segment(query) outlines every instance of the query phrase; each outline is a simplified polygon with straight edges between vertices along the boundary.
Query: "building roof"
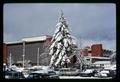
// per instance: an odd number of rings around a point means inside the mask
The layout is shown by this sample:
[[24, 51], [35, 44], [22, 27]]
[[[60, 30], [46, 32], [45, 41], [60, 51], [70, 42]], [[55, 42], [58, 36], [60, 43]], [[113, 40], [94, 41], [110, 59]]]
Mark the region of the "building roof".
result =
[[[105, 57], [98, 57], [92, 56], [91, 58], [98, 59], [109, 59], [111, 58]], [[86, 58], [90, 58], [90, 57], [91, 56], [86, 56]]]
[[110, 61], [95, 61], [97, 62], [93, 63], [94, 64], [110, 64]]
[[6, 44], [14, 44], [23, 43], [23, 41], [28, 42], [33, 42], [40, 41], [44, 41], [48, 38], [52, 36], [45, 35], [43, 36], [33, 37], [23, 38], [22, 40], [18, 41], [6, 42]]
[[47, 36], [42, 36], [38, 37], [33, 37], [27, 38], [23, 38], [22, 41], [28, 42], [41, 41], [45, 41], [47, 38]]
[[10, 42], [6, 42], [6, 44], [15, 44], [22, 43], [22, 41], [14, 41]]

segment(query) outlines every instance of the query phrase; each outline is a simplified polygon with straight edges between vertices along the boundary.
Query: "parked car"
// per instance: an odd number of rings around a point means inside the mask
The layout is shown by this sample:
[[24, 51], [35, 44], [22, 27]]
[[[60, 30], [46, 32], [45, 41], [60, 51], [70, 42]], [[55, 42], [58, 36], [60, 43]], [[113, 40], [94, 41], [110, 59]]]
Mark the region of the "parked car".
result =
[[79, 75], [83, 77], [89, 77], [94, 76], [94, 71], [95, 73], [94, 69], [86, 69], [86, 70], [82, 72], [81, 71]]
[[116, 76], [116, 70], [109, 70], [109, 72], [108, 76], [113, 78], [113, 80]]
[[99, 77], [108, 77], [109, 71], [107, 70], [103, 70], [99, 72]]
[[45, 77], [46, 76], [40, 73], [30, 73], [28, 77], [25, 79], [44, 79]]
[[54, 71], [48, 71], [48, 73], [46, 73], [42, 70], [38, 71], [35, 71], [30, 73], [28, 77], [25, 79], [59, 79], [59, 76], [57, 75], [56, 74]]
[[25, 79], [25, 78], [22, 72], [10, 71], [5, 71], [4, 74], [5, 72], [4, 76], [5, 74], [5, 79]]
[[[115, 78], [116, 76], [116, 70], [104, 69], [104, 71], [108, 71], [103, 73], [106, 74], [108, 78], [109, 77]], [[102, 70], [102, 72], [103, 72], [103, 71]], [[100, 71], [100, 73], [101, 73], [101, 72]]]
[[73, 68], [61, 68], [59, 71], [59, 75], [62, 76], [75, 76], [79, 75], [79, 69]]
[[55, 71], [48, 71], [49, 78], [52, 79], [59, 79], [59, 75], [57, 75]]
[[104, 69], [109, 71], [108, 77], [110, 77], [115, 78], [116, 76], [116, 65], [113, 65], [110, 67]]

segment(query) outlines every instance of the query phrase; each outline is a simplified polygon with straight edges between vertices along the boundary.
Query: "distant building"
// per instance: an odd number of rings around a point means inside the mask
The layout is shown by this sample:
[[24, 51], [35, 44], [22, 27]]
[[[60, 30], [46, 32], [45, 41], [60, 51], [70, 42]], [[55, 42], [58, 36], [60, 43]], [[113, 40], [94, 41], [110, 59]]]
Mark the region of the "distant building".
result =
[[[11, 52], [12, 59], [15, 65], [16, 64], [21, 64], [22, 66], [23, 58], [23, 44], [25, 41], [25, 58], [24, 56], [25, 63], [29, 63], [33, 65], [36, 65], [37, 63], [37, 59], [38, 49], [39, 47], [39, 55], [40, 53], [39, 58], [39, 64], [41, 65], [45, 64], [43, 65], [48, 65], [49, 63], [49, 58], [50, 58], [47, 52], [48, 50], [48, 48], [47, 48], [49, 45], [52, 37], [47, 35], [47, 36], [34, 37], [28, 38], [23, 38], [22, 41], [13, 42], [9, 42], [6, 44], [7, 46], [8, 51], [6, 51], [6, 46], [4, 46], [5, 48], [5, 50], [4, 50], [6, 54], [4, 54], [4, 58], [3, 58], [5, 63], [7, 63], [6, 58], [7, 57], [9, 56]], [[6, 56], [7, 54], [8, 56]]]
[[[39, 49], [39, 65], [49, 65], [51, 56], [48, 54], [49, 50], [49, 46], [51, 43], [52, 36], [45, 35], [47, 36], [33, 37], [28, 38], [24, 38], [20, 41], [9, 42], [5, 44], [7, 45], [4, 44], [4, 62], [8, 64], [9, 62], [8, 58], [10, 55], [11, 53], [11, 58], [13, 62], [13, 64], [15, 64], [21, 66], [23, 65], [23, 54], [25, 54], [24, 59], [25, 66], [30, 64], [33, 65], [37, 65], [38, 55], [38, 47]], [[76, 56], [71, 54], [70, 53], [69, 58], [71, 62], [72, 63], [70, 63], [67, 65], [71, 67], [72, 66], [73, 66], [76, 61]], [[74, 43], [73, 42], [73, 47], [77, 48], [76, 47], [76, 44]]]
[[84, 56], [88, 56], [88, 49], [86, 48], [85, 47], [82, 51], [82, 53]]
[[8, 51], [7, 44], [5, 43], [3, 43], [3, 63], [5, 64], [9, 63], [7, 62], [8, 58]]
[[83, 49], [82, 48], [82, 52], [83, 56], [89, 56], [87, 55], [91, 54], [91, 48], [88, 46], [86, 47]]
[[112, 50], [104, 49], [102, 48], [102, 44], [93, 44], [91, 47], [91, 48], [88, 46], [82, 49], [82, 52], [83, 56], [89, 56], [91, 53], [91, 56], [96, 57], [110, 57], [113, 53], [113, 51]]
[[87, 56], [91, 54], [91, 56], [100, 57], [104, 56], [101, 54], [103, 53], [102, 44], [93, 44], [90, 49], [90, 47], [85, 47], [82, 51], [83, 56]]
[[91, 52], [92, 56], [102, 57], [102, 44], [93, 44], [91, 47]]
[[106, 57], [110, 57], [113, 53], [113, 51], [111, 50], [103, 49], [103, 56]]
[[[17, 41], [13, 42], [3, 43], [3, 63], [7, 64], [9, 63], [8, 58], [11, 52], [11, 57], [14, 64], [22, 65], [23, 63], [23, 52], [25, 49], [25, 55], [24, 59], [25, 61], [25, 65], [29, 64], [33, 65], [37, 65], [38, 55], [38, 47], [39, 49], [39, 65], [49, 65], [50, 60], [51, 56], [48, 54], [49, 46], [51, 42], [52, 36], [51, 36], [45, 35], [47, 36], [33, 37], [28, 38], [24, 38], [20, 41]], [[84, 48], [83, 50], [82, 48], [82, 53], [84, 57], [89, 61], [92, 63], [95, 63], [97, 61], [110, 61], [110, 58], [102, 57], [105, 55], [102, 55], [103, 51], [102, 46], [102, 44], [93, 44], [90, 48], [89, 46]], [[75, 55], [71, 55], [69, 56], [71, 63], [66, 64], [69, 66], [67, 67], [73, 67], [75, 64], [77, 60], [77, 57]], [[75, 45], [77, 44], [74, 44], [74, 47], [76, 47]], [[79, 52], [80, 53], [81, 55], [81, 52]], [[113, 56], [112, 59], [113, 61]]]
[[111, 66], [111, 65], [110, 61], [97, 61], [94, 63], [92, 64], [99, 67], [101, 67], [101, 66], [106, 68]]
[[[104, 50], [103, 52], [102, 44], [92, 44], [92, 46], [90, 47], [86, 46], [88, 47], [83, 48], [82, 53], [83, 55], [86, 59], [87, 60], [91, 63], [93, 63], [97, 61], [110, 61], [110, 58], [109, 57], [105, 57], [103, 54]], [[107, 54], [108, 54], [108, 53], [107, 52]]]

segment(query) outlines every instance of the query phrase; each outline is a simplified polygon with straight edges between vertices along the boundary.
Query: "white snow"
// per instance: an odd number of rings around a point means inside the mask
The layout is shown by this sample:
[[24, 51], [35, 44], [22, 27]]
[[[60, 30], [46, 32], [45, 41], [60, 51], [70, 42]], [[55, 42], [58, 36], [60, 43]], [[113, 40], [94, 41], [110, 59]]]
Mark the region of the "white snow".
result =
[[[62, 23], [60, 22], [58, 22], [56, 26], [57, 27], [59, 27]], [[55, 32], [59, 29], [60, 28], [57, 28]]]
[[11, 69], [16, 71], [21, 72], [25, 69], [24, 68], [20, 68], [14, 65], [13, 66], [12, 64]]
[[61, 35], [54, 40], [59, 41], [64, 37]]
[[93, 71], [93, 69], [87, 69], [87, 70], [82, 73], [92, 73]]
[[49, 55], [52, 55], [53, 51], [53, 49], [51, 49], [49, 53]]
[[57, 34], [52, 37], [55, 39], [62, 35], [59, 31]]
[[39, 37], [37, 37], [25, 38], [21, 40], [27, 42], [39, 41], [43, 41], [47, 39], [47, 36], [43, 36]]
[[115, 70], [116, 70], [116, 65], [112, 65], [112, 66], [104, 68], [104, 69]]
[[51, 50], [55, 45], [55, 42], [54, 41], [50, 47]]
[[[67, 56], [66, 49], [68, 50], [69, 49], [70, 51], [69, 45], [73, 44], [72, 43], [72, 38], [69, 33], [68, 23], [67, 25], [66, 20], [63, 16], [60, 16], [58, 23], [57, 23], [55, 31], [53, 35], [52, 42], [52, 43], [49, 49], [50, 49], [50, 50], [49, 54], [52, 55], [50, 63], [50, 66], [53, 65], [57, 66], [65, 64], [66, 62], [70, 62], [70, 61]], [[54, 47], [58, 48], [57, 49], [54, 54], [53, 50], [54, 52]], [[60, 62], [61, 60], [61, 64]]]
[[75, 76], [60, 76], [60, 79], [111, 79], [111, 77], [102, 78], [96, 77], [87, 77]]
[[103, 74], [104, 72], [104, 74], [109, 73], [109, 71], [103, 70], [104, 71], [99, 72]]
[[68, 45], [68, 40], [66, 38], [62, 41], [64, 41], [64, 46], [67, 47]]

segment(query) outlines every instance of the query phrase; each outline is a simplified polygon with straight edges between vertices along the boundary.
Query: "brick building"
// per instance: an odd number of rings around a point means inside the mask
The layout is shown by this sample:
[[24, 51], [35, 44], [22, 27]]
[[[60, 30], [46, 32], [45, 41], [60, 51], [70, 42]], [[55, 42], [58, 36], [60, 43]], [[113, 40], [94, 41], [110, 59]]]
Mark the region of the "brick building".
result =
[[92, 56], [102, 57], [102, 52], [103, 48], [102, 50], [102, 44], [93, 44], [91, 47], [91, 52]]
[[101, 54], [103, 53], [102, 44], [94, 44], [90, 47], [92, 48], [88, 47], [86, 47], [82, 50], [82, 54], [85, 56], [89, 56], [87, 55], [91, 54], [91, 56], [100, 57], [104, 56]]
[[5, 64], [9, 63], [7, 61], [8, 55], [8, 51], [7, 44], [3, 43], [3, 63]]

